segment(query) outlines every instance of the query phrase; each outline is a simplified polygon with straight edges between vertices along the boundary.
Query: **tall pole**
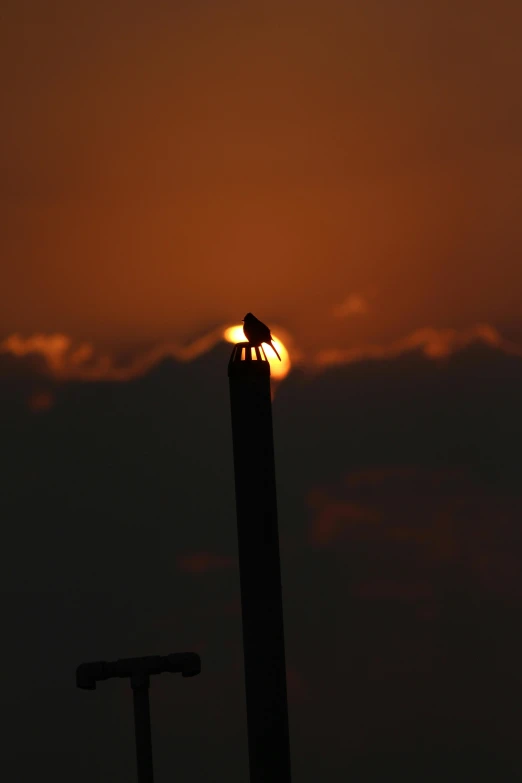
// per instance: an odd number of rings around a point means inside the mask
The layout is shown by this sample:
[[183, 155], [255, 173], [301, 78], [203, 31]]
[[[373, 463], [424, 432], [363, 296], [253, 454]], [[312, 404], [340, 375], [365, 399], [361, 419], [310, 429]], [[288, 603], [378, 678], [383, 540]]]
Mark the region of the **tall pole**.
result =
[[249, 343], [239, 343], [234, 347], [228, 367], [231, 405], [242, 616], [250, 775], [250, 783], [291, 783], [282, 595], [278, 529], [270, 379], [270, 366], [263, 352]]

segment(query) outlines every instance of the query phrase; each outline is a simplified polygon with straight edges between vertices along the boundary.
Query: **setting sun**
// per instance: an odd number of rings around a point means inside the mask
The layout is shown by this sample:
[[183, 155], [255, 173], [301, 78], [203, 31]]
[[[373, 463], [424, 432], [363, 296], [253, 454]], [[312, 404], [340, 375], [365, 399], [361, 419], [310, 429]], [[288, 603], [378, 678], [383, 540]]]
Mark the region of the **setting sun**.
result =
[[[291, 364], [290, 357], [288, 351], [281, 341], [272, 334], [273, 341], [281, 357], [280, 362], [269, 345], [262, 345], [270, 365], [271, 375], [274, 379], [280, 380], [286, 376], [290, 370]], [[227, 327], [224, 332], [224, 339], [233, 344], [246, 341], [242, 325]]]

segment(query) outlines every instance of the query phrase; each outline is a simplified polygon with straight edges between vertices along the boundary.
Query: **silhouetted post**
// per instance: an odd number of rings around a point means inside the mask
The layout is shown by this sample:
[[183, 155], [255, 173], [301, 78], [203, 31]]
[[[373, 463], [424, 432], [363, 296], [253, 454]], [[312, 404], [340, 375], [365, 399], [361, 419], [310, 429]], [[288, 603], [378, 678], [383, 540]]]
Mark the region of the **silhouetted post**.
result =
[[234, 347], [228, 367], [231, 405], [242, 617], [250, 776], [251, 783], [290, 783], [290, 756], [281, 580], [270, 384], [270, 366], [263, 351], [249, 343], [239, 343]]
[[131, 685], [133, 692], [133, 696], [137, 766], [138, 773], [137, 777], [138, 783], [153, 783], [153, 772], [152, 749], [149, 698], [149, 686], [150, 680], [148, 674], [140, 672], [131, 676]]
[[184, 678], [198, 675], [201, 670], [201, 660], [195, 652], [169, 654], [165, 656], [147, 656], [139, 658], [119, 659], [112, 662], [101, 661], [81, 664], [76, 671], [76, 685], [81, 689], [96, 690], [96, 682], [116, 677], [129, 677], [133, 693], [135, 730], [138, 778], [138, 783], [153, 783], [153, 770], [149, 694], [150, 676], [166, 672], [181, 673]]

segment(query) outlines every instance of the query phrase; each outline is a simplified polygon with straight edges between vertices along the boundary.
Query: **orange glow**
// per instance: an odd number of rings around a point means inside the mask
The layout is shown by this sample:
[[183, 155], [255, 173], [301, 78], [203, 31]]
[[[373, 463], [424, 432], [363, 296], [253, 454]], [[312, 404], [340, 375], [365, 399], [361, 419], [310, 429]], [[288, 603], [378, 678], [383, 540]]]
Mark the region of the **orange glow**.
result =
[[[24, 336], [54, 331], [111, 351], [168, 342], [177, 347], [209, 328], [232, 326], [248, 307], [288, 329], [305, 358], [327, 349], [342, 352], [368, 345], [384, 346], [423, 327], [463, 329], [479, 320], [508, 329], [512, 339], [519, 339], [522, 296], [522, 234], [519, 221], [522, 160], [517, 129], [520, 118], [518, 75], [522, 69], [521, 2], [465, 2], [467, 36], [454, 21], [456, 3], [431, 1], [428, 25], [425, 3], [276, 2], [238, 3], [125, 3], [105, 2], [102, 24], [95, 3], [69, 3], [43, 36], [35, 9], [43, 4], [11, 1], [4, 12], [9, 35], [1, 50], [10, 82], [3, 102], [9, 121], [0, 127], [2, 186], [0, 340], [17, 330]], [[301, 360], [279, 327], [275, 332], [290, 349], [293, 367]], [[76, 358], [83, 373], [96, 364], [81, 355]], [[447, 343], [431, 344], [436, 359]], [[484, 46], [491, 48], [484, 80]], [[401, 55], [389, 59], [388, 40]], [[502, 8], [494, 17], [480, 9]]]
[[234, 557], [223, 556], [207, 552], [199, 552], [177, 557], [177, 564], [181, 571], [191, 573], [202, 573], [235, 567], [237, 563]]
[[29, 409], [34, 413], [47, 411], [54, 405], [54, 396], [48, 392], [39, 392], [34, 394], [29, 398], [28, 403]]
[[[164, 358], [169, 356], [180, 362], [189, 362], [210, 350], [220, 341], [224, 339], [233, 343], [246, 341], [241, 326], [234, 327], [217, 326], [216, 328], [185, 346], [161, 342], [144, 353], [138, 353], [126, 365], [118, 365], [110, 354], [99, 353], [91, 343], [85, 343], [75, 346], [71, 337], [64, 334], [35, 334], [26, 338], [18, 334], [12, 334], [0, 342], [0, 354], [6, 353], [16, 356], [23, 357], [34, 353], [43, 357], [52, 375], [63, 380], [67, 379], [125, 381], [145, 374], [156, 364]], [[271, 372], [274, 379], [281, 380], [288, 374], [291, 364], [288, 350], [279, 338], [274, 337], [274, 342], [281, 357], [281, 363], [266, 345], [266, 354], [271, 366]], [[291, 338], [285, 334], [285, 339], [288, 345]]]
[[[0, 355], [8, 354], [22, 358], [34, 354], [43, 358], [51, 375], [59, 380], [107, 381], [124, 382], [143, 375], [164, 358], [171, 357], [178, 362], [189, 362], [206, 353], [222, 340], [232, 343], [245, 342], [242, 326], [220, 325], [186, 345], [160, 341], [148, 350], [136, 352], [126, 363], [120, 364], [110, 352], [99, 352], [93, 343], [75, 344], [72, 337], [60, 333], [50, 334], [38, 333], [28, 337], [15, 333], [0, 341]], [[361, 344], [345, 349], [324, 349], [314, 354], [303, 355], [294, 345], [292, 335], [277, 327], [285, 342], [274, 336], [274, 342], [282, 358], [281, 363], [266, 345], [265, 350], [274, 380], [279, 381], [286, 377], [293, 363], [321, 370], [333, 365], [345, 364], [371, 359], [377, 360], [396, 357], [413, 350], [421, 350], [428, 359], [437, 360], [443, 359], [475, 342], [483, 343], [511, 355], [522, 357], [522, 345], [505, 339], [492, 325], [479, 324], [465, 329], [437, 329], [430, 327], [419, 329], [397, 340], [387, 343]], [[292, 346], [292, 360], [289, 353], [287, 346]]]
[[[264, 350], [270, 365], [272, 379], [282, 380], [289, 372], [291, 365], [290, 357], [288, 351], [281, 341], [273, 335], [273, 341], [281, 357], [281, 362], [272, 350], [269, 345], [263, 345]], [[224, 338], [229, 342], [234, 344], [247, 341], [241, 325], [226, 328], [224, 332]]]
[[478, 324], [472, 327], [460, 330], [454, 329], [437, 329], [430, 327], [418, 329], [403, 338], [386, 345], [364, 345], [344, 350], [335, 349], [323, 350], [318, 353], [315, 358], [316, 364], [323, 367], [339, 364], [344, 364], [369, 359], [394, 358], [409, 351], [420, 349], [428, 359], [443, 359], [475, 342], [480, 342], [494, 347], [511, 354], [522, 355], [521, 348], [503, 339], [495, 328], [487, 324]]

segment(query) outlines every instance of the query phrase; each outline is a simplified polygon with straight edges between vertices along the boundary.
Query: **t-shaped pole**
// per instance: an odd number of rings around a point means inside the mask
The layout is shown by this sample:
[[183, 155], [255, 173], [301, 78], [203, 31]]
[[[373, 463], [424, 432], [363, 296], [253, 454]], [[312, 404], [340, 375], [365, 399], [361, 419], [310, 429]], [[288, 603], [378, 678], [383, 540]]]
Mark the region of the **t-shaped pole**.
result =
[[201, 668], [201, 662], [197, 653], [178, 653], [165, 656], [148, 656], [139, 658], [119, 659], [113, 662], [104, 661], [80, 664], [76, 671], [76, 683], [79, 688], [92, 690], [96, 689], [96, 682], [116, 677], [129, 677], [133, 695], [138, 778], [138, 783], [153, 783], [153, 771], [149, 695], [150, 675], [159, 674], [164, 672], [181, 673], [183, 677], [199, 675]]

